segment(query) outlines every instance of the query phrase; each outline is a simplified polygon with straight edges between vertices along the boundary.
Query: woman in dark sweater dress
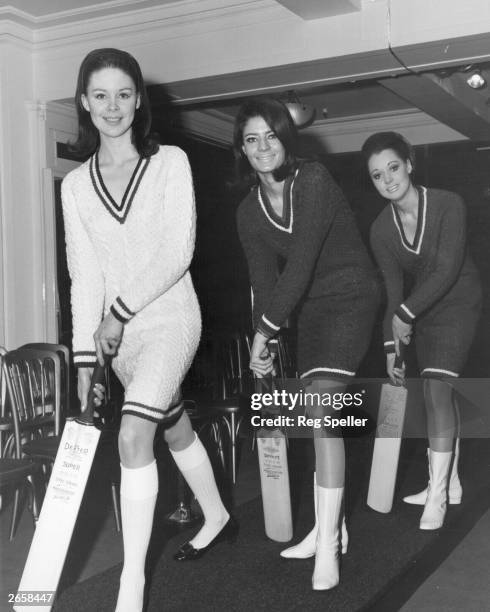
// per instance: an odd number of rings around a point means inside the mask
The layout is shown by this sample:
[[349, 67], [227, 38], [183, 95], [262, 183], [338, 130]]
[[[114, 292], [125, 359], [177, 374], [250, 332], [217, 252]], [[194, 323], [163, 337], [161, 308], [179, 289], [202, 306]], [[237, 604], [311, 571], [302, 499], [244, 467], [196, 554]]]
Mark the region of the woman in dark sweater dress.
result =
[[[318, 393], [341, 392], [355, 373], [369, 343], [378, 300], [378, 289], [373, 268], [358, 232], [353, 215], [341, 191], [324, 167], [316, 162], [300, 161], [296, 154], [297, 132], [287, 109], [281, 102], [270, 99], [252, 99], [240, 108], [235, 122], [234, 147], [240, 178], [250, 180], [251, 190], [241, 203], [237, 215], [239, 235], [247, 259], [254, 296], [253, 312], [255, 333], [251, 353], [250, 367], [260, 377], [273, 371], [273, 360], [268, 347], [294, 309], [298, 314], [298, 370], [309, 391]], [[316, 463], [315, 499], [317, 520], [314, 528], [301, 543], [280, 553], [287, 558], [303, 558], [315, 556], [315, 567], [312, 581], [314, 590], [330, 589], [339, 583], [338, 549], [344, 482], [345, 460], [343, 439], [337, 432], [314, 430]], [[318, 416], [318, 411], [307, 406], [310, 416]], [[346, 532], [343, 528], [343, 548], [346, 548]], [[279, 274], [278, 261], [283, 264]]]
[[[378, 192], [390, 202], [374, 222], [371, 231], [371, 245], [385, 282], [387, 297], [387, 306], [384, 322], [384, 344], [387, 357], [387, 371], [393, 382], [398, 383], [404, 378], [404, 369], [394, 369], [395, 353], [399, 354], [400, 343], [407, 345], [414, 336], [418, 363], [423, 379], [429, 442], [429, 485], [426, 490], [403, 499], [408, 503], [424, 505], [419, 529], [434, 530], [443, 526], [448, 496], [450, 503], [461, 503], [462, 490], [457, 471], [459, 440], [454, 443], [458, 417], [450, 380], [459, 375], [465, 363], [480, 314], [481, 291], [478, 273], [467, 251], [466, 236], [466, 212], [464, 202], [455, 193], [413, 185], [410, 175], [413, 169], [413, 152], [409, 143], [399, 134], [390, 131], [372, 135], [363, 145], [363, 152], [371, 178]], [[408, 295], [404, 287], [404, 273], [411, 277], [412, 287]]]

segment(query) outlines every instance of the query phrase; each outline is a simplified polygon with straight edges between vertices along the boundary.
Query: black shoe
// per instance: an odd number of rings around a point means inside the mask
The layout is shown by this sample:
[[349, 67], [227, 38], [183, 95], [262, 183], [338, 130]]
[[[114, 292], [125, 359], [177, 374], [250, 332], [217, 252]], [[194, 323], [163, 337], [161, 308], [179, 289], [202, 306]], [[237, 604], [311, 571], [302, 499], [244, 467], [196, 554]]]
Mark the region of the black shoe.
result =
[[182, 545], [173, 557], [177, 561], [197, 560], [201, 557], [209, 550], [218, 543], [226, 540], [232, 543], [236, 540], [239, 530], [239, 526], [235, 519], [230, 514], [230, 516], [226, 524], [210, 543], [206, 546], [202, 548], [196, 549], [188, 542]]

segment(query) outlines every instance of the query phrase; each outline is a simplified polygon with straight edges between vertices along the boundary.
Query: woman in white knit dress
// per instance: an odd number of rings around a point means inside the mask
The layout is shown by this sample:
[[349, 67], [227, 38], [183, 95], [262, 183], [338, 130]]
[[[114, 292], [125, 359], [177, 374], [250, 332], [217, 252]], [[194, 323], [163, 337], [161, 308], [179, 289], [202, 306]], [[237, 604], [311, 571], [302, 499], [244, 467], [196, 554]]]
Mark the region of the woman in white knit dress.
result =
[[180, 400], [179, 388], [197, 350], [201, 328], [200, 311], [188, 269], [193, 255], [195, 232], [195, 213], [192, 177], [186, 155], [178, 147], [160, 146], [148, 136], [151, 120], [149, 105], [139, 65], [130, 54], [116, 49], [98, 49], [88, 54], [80, 68], [76, 93], [79, 133], [75, 149], [92, 157], [63, 180], [62, 191], [68, 262], [72, 284], [73, 340], [74, 362], [78, 369], [78, 393], [83, 406], [86, 401], [91, 373], [97, 358], [103, 361], [103, 354], [112, 355], [112, 367], [124, 386], [125, 394], [119, 438], [121, 466], [121, 507], [124, 545], [124, 559], [116, 611], [136, 612], [142, 609], [145, 583], [144, 568], [158, 489], [158, 476], [152, 445], [157, 425], [163, 422], [170, 451], [200, 504], [205, 518], [203, 528], [174, 555], [177, 560], [195, 559], [224, 537], [236, 535], [237, 526], [222, 504], [207, 453], [193, 430]]

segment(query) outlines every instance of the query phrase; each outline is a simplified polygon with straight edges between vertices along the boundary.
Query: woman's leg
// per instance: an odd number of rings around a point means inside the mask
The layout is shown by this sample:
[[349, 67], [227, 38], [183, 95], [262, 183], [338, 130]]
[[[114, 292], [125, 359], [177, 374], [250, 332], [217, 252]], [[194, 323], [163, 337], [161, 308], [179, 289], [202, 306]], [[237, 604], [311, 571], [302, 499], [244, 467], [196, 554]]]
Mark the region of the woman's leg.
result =
[[[316, 551], [316, 543], [318, 531], [318, 487], [316, 479], [316, 472], [314, 472], [313, 479], [314, 501], [315, 522], [313, 527], [307, 535], [297, 544], [287, 548], [279, 553], [283, 558], [292, 559], [306, 559], [314, 556]], [[348, 549], [348, 541], [349, 541], [345, 518], [345, 513], [343, 513], [341, 527], [341, 544], [342, 554], [346, 554]]]
[[201, 529], [189, 543], [196, 550], [204, 548], [217, 536], [229, 520], [229, 515], [221, 500], [210, 461], [206, 451], [200, 440], [192, 428], [189, 417], [184, 413], [177, 423], [165, 431], [165, 437], [175, 462], [185, 478], [201, 507], [204, 517], [204, 523]]
[[425, 379], [424, 384], [424, 393], [427, 415], [427, 423], [429, 442], [429, 466], [430, 476], [428, 494], [420, 524], [420, 528], [424, 530], [432, 530], [440, 528], [443, 524], [446, 512], [448, 477], [453, 454], [454, 437], [456, 428], [456, 418], [452, 395], [453, 391], [451, 386], [446, 382], [436, 379]]
[[[462, 499], [462, 486], [459, 477], [458, 469], [460, 450], [460, 419], [459, 408], [455, 394], [453, 392], [452, 397], [456, 422], [456, 427], [453, 458], [448, 487], [448, 498], [449, 504], [454, 505], [460, 504]], [[424, 506], [426, 502], [428, 493], [428, 486], [418, 493], [404, 497], [403, 501], [410, 504]], [[430, 463], [430, 448], [427, 449], [428, 460]]]
[[[338, 488], [344, 486], [345, 476], [345, 451], [341, 428], [334, 428], [322, 427], [313, 429], [316, 464], [316, 480], [317, 486], [328, 488]], [[312, 380], [308, 388], [307, 393], [319, 394], [314, 397], [325, 397], [327, 393], [332, 397], [336, 394], [341, 394], [345, 392], [346, 385], [334, 380], [324, 379]], [[306, 406], [306, 412], [310, 417], [323, 419], [326, 415], [334, 417], [338, 412], [330, 406], [320, 404], [312, 407]]]
[[437, 452], [452, 452], [455, 433], [457, 425], [456, 414], [453, 399], [453, 388], [448, 383], [438, 379], [424, 379], [424, 394], [427, 416], [427, 425], [430, 449]]
[[158, 475], [153, 450], [156, 423], [131, 415], [123, 415], [119, 435], [119, 450], [121, 462], [121, 511], [124, 553], [124, 563], [120, 583], [116, 612], [137, 612], [142, 609], [143, 603], [145, 578], [144, 573], [146, 556], [152, 530], [154, 510], [158, 491]]
[[[318, 529], [315, 559], [315, 567], [312, 580], [314, 590], [327, 590], [337, 585], [339, 581], [339, 563], [338, 559], [339, 539], [339, 530], [345, 478], [345, 451], [341, 428], [335, 428], [320, 427], [314, 429], [314, 436], [318, 505]], [[307, 390], [319, 399], [336, 394], [342, 394], [345, 390], [345, 385], [333, 380], [319, 379], [313, 381]], [[306, 409], [307, 414], [315, 418], [322, 419], [329, 415], [334, 416], [336, 412], [333, 408], [318, 402], [316, 406]]]

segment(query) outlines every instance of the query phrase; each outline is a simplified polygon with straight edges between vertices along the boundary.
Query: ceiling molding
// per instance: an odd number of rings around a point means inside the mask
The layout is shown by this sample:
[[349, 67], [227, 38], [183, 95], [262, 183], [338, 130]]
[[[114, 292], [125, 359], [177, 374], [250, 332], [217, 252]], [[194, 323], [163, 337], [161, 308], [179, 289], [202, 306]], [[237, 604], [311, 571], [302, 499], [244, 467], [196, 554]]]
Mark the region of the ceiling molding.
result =
[[414, 145], [465, 140], [464, 136], [442, 124], [426, 114], [415, 109], [407, 112], [374, 113], [355, 117], [345, 118], [341, 120], [329, 120], [317, 121], [310, 127], [300, 131], [300, 139], [316, 152], [336, 154], [341, 153], [360, 151], [363, 144], [368, 137], [377, 131], [396, 131], [402, 134]]
[[[300, 138], [315, 139], [323, 150], [332, 153], [358, 151], [367, 137], [376, 131], [398, 131], [405, 135], [413, 145], [464, 140], [464, 136], [446, 126], [427, 114], [417, 109], [367, 114], [336, 119], [317, 120], [313, 125], [300, 131]], [[224, 147], [232, 146], [234, 117], [215, 110], [181, 110], [180, 115], [181, 130], [196, 137]], [[72, 103], [49, 103], [47, 108], [72, 119], [77, 116]]]
[[[397, 131], [406, 136], [413, 145], [458, 141], [466, 139], [463, 135], [448, 127], [421, 111], [414, 109], [403, 112], [396, 111], [381, 113], [374, 113], [337, 119], [318, 120], [311, 126], [300, 131], [300, 139], [310, 147], [325, 153], [341, 153], [359, 151], [366, 138], [377, 131]], [[232, 145], [234, 118], [216, 111], [196, 111], [182, 112], [183, 124], [187, 133], [217, 144], [228, 147]]]
[[[303, 133], [310, 131], [316, 128], [321, 131], [327, 131], [331, 134], [340, 134], [355, 133], [367, 131], [370, 133], [380, 131], [380, 127], [393, 129], [398, 126], [401, 129], [417, 127], [426, 127], [435, 123], [439, 123], [433, 117], [415, 108], [404, 111], [393, 111], [378, 113], [371, 113], [348, 117], [318, 120], [311, 126], [300, 131]], [[464, 139], [464, 136], [459, 135], [459, 139]]]
[[[96, 18], [103, 15], [107, 15], [114, 16], [118, 13], [126, 13], [142, 9], [134, 8], [138, 5], [146, 5], [142, 8], [152, 9], [163, 4], [158, 0], [107, 0], [96, 4], [65, 10], [58, 11], [41, 15], [36, 15], [9, 5], [0, 7], [0, 20], [4, 18], [26, 25], [32, 28], [39, 28], [66, 22]], [[179, 5], [184, 4], [186, 0], [180, 0]], [[187, 2], [192, 2], [197, 0], [187, 0]]]
[[35, 25], [36, 18], [32, 15], [15, 7], [7, 5], [7, 6], [0, 7], [0, 21], [3, 20], [12, 21], [23, 25], [30, 26]]
[[13, 43], [20, 44], [32, 50], [32, 44], [34, 41], [34, 32], [30, 28], [11, 20], [0, 20], [0, 41], [7, 41]]
[[77, 113], [75, 107], [74, 100], [69, 102], [48, 102], [46, 105], [46, 109], [48, 113], [51, 112], [59, 116], [63, 116], [72, 121], [77, 121]]
[[197, 111], [185, 111], [181, 113], [181, 117], [185, 131], [192, 134], [197, 137], [228, 148], [232, 143], [234, 122], [234, 118], [216, 111]]
[[[115, 32], [120, 36], [134, 33], [139, 36], [154, 32], [162, 32], [162, 28], [168, 30], [172, 38], [195, 32], [196, 23], [208, 23], [210, 30], [236, 26], [238, 23], [259, 22], [264, 19], [272, 21], [280, 17], [284, 18], [285, 10], [277, 4], [272, 4], [267, 0], [227, 0], [225, 4], [222, 0], [182, 0], [176, 3], [152, 5], [129, 9], [130, 4], [116, 0], [115, 4], [122, 9], [117, 12], [107, 7], [109, 3], [104, 3], [96, 13], [83, 9], [62, 12], [43, 17], [35, 17], [17, 9], [10, 14], [9, 19], [31, 29], [37, 49], [59, 43], [64, 44], [67, 39], [72, 39], [75, 44], [78, 40], [98, 40]], [[135, 0], [143, 5], [147, 0]], [[3, 18], [0, 13], [0, 25]]]

